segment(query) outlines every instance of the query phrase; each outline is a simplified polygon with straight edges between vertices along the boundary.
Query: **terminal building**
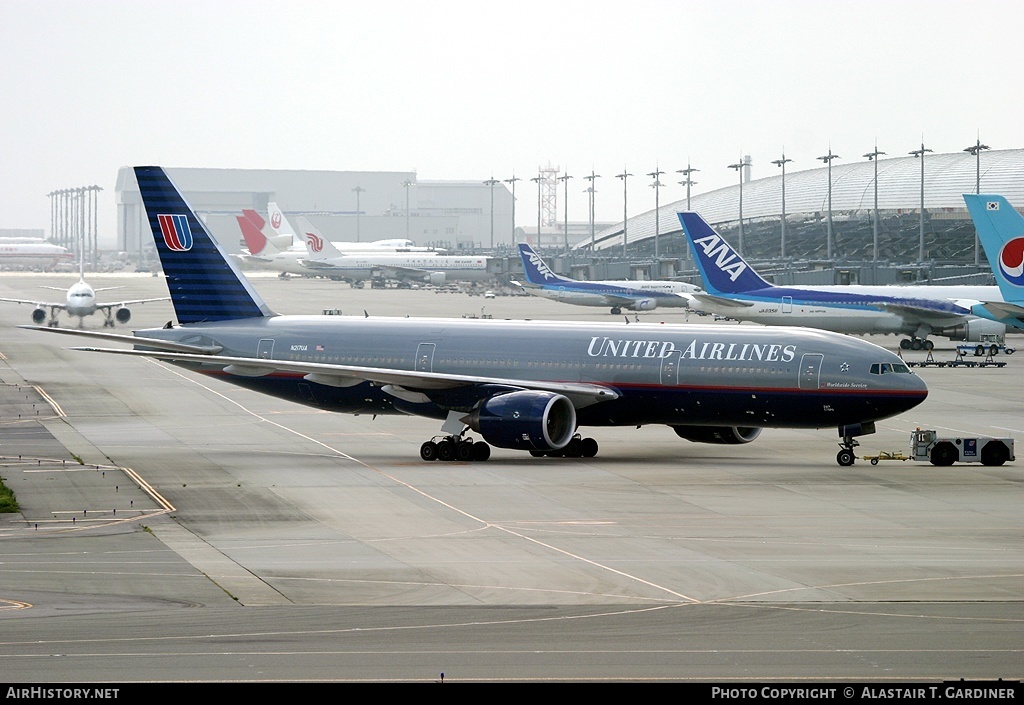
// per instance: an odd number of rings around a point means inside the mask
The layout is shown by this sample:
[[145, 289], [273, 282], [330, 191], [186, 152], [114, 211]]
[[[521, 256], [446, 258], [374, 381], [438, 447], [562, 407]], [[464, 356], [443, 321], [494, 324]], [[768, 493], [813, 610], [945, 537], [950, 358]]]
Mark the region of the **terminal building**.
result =
[[[780, 284], [843, 283], [878, 284], [927, 280], [943, 275], [949, 283], [987, 283], [988, 267], [961, 194], [980, 191], [1004, 195], [1019, 211], [1024, 205], [1024, 149], [983, 151], [979, 159], [970, 153], [924, 154], [923, 175], [921, 158], [914, 156], [840, 163], [799, 171], [790, 171], [691, 196], [688, 209], [699, 213], [749, 261]], [[586, 253], [592, 258], [612, 257], [632, 261], [630, 275], [649, 273], [652, 278], [677, 276], [693, 268], [676, 212], [687, 209], [686, 199], [637, 215], [606, 229], [575, 244], [573, 262]], [[592, 267], [572, 263], [578, 275]], [[637, 265], [644, 261], [654, 262], [650, 268]]]

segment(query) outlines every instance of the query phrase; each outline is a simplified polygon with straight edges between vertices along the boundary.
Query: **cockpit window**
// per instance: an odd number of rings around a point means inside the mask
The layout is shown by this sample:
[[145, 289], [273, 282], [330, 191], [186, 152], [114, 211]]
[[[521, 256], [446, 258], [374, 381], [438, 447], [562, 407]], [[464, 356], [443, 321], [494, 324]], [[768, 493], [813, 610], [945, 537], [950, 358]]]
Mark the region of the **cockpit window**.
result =
[[875, 363], [871, 365], [870, 372], [872, 374], [901, 373], [910, 373], [909, 369], [905, 364], [899, 363]]

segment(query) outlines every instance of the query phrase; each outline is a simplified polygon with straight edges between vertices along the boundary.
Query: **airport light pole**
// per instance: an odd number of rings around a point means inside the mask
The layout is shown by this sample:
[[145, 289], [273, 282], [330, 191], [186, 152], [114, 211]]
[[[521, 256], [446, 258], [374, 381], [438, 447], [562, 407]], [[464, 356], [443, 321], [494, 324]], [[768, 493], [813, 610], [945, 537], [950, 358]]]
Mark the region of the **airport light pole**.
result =
[[743, 205], [742, 195], [743, 191], [743, 169], [745, 165], [741, 156], [740, 162], [734, 164], [728, 165], [728, 168], [736, 170], [739, 176], [739, 236], [738, 247], [740, 255], [744, 256], [744, 240], [743, 217], [742, 205]]
[[409, 188], [413, 182], [410, 180], [406, 180], [401, 183], [405, 187], [406, 205], [405, 203], [406, 239], [410, 240], [410, 223], [409, 219], [410, 215]]
[[[665, 173], [656, 167], [655, 171], [646, 174], [652, 178], [653, 182], [651, 185], [655, 192], [655, 220], [656, 228], [654, 244], [655, 244], [655, 256], [656, 262], [659, 258], [660, 216], [660, 189], [663, 185], [660, 181], [659, 177]], [[660, 269], [660, 265], [657, 265]]]
[[830, 147], [828, 154], [817, 158], [825, 162], [828, 168], [827, 205], [828, 209], [827, 216], [827, 257], [830, 261], [833, 257], [833, 229], [832, 196], [831, 161], [841, 156], [833, 154]]
[[509, 179], [507, 179], [503, 182], [511, 184], [512, 202], [512, 229], [511, 238], [512, 244], [514, 247], [516, 243], [515, 232], [516, 223], [515, 216], [516, 205], [515, 190], [515, 183], [521, 179], [517, 177], [514, 175]]
[[532, 181], [537, 183], [537, 234], [536, 245], [539, 249], [541, 246], [541, 236], [542, 214], [542, 185], [545, 180], [543, 176], [539, 174], [538, 176], [530, 179]]
[[786, 213], [785, 190], [785, 164], [793, 161], [792, 159], [786, 158], [783, 150], [782, 158], [770, 162], [782, 168], [781, 195], [782, 206], [781, 219], [781, 248], [780, 250], [782, 259], [786, 257]]
[[361, 215], [360, 200], [360, 194], [366, 190], [358, 185], [351, 190], [356, 193], [356, 228], [357, 242], [360, 242], [360, 219]]
[[887, 153], [877, 150], [877, 142], [873, 151], [862, 156], [874, 162], [874, 202], [873, 225], [873, 261], [877, 262], [878, 258], [879, 219], [878, 202], [878, 175], [877, 158]]
[[627, 179], [633, 175], [627, 172], [625, 168], [623, 172], [615, 177], [622, 179], [624, 189], [623, 206], [623, 258], [626, 259], [627, 253], [627, 215], [628, 211], [627, 206]]
[[[978, 138], [975, 145], [967, 147], [963, 151], [967, 152], [976, 157], [976, 194], [980, 194], [980, 155], [981, 151], [990, 149], [989, 146], [980, 143], [980, 138]], [[974, 258], [974, 264], [979, 266], [980, 258], [979, 238], [976, 231], [975, 237]]]
[[700, 170], [691, 167], [689, 161], [686, 169], [681, 169], [676, 172], [684, 175], [684, 180], [677, 182], [681, 185], [685, 185], [687, 190], [687, 210], [689, 211], [691, 208], [690, 204], [691, 186], [696, 184], [697, 182], [691, 180], [690, 173]]
[[924, 154], [933, 150], [926, 149], [922, 141], [920, 149], [908, 153], [921, 160], [920, 204], [919, 225], [919, 253], [918, 262], [924, 262], [924, 219], [925, 171], [925, 163]]
[[589, 220], [591, 236], [591, 253], [593, 253], [595, 246], [595, 193], [596, 195], [595, 182], [596, 178], [600, 178], [600, 175], [598, 175], [592, 170], [591, 175], [582, 177], [590, 183], [587, 189], [589, 196]]
[[482, 183], [489, 186], [490, 194], [490, 249], [494, 250], [494, 188], [499, 182], [492, 177]]
[[556, 179], [564, 183], [564, 229], [565, 251], [567, 257], [569, 253], [568, 222], [568, 179], [574, 178], [566, 173]]

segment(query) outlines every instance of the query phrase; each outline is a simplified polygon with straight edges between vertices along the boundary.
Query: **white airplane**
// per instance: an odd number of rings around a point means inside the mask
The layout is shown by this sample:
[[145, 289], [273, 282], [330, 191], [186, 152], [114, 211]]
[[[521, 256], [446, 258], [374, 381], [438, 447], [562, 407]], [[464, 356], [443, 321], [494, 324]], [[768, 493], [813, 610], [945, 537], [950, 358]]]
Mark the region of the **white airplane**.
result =
[[696, 285], [680, 282], [655, 280], [649, 281], [619, 280], [593, 281], [583, 281], [571, 279], [555, 274], [538, 254], [527, 244], [518, 244], [527, 282], [511, 282], [530, 294], [566, 303], [584, 306], [610, 307], [611, 314], [618, 315], [624, 309], [639, 311], [653, 310], [660, 307], [689, 307], [689, 299], [686, 295], [701, 290]]
[[[96, 292], [118, 289], [123, 287], [112, 287], [94, 288], [84, 280], [84, 254], [80, 261], [80, 280], [66, 290], [66, 298], [64, 302], [47, 302], [36, 299], [24, 299], [0, 298], [1, 302], [35, 305], [31, 316], [34, 323], [40, 326], [46, 320], [49, 327], [59, 327], [58, 315], [60, 311], [66, 311], [68, 315], [79, 319], [79, 328], [83, 327], [84, 317], [93, 315], [98, 309], [105, 314], [104, 327], [115, 327], [115, 320], [123, 324], [128, 322], [131, 317], [130, 305], [159, 301], [170, 301], [169, 297], [126, 300], [104, 304], [98, 303], [96, 299]], [[43, 286], [40, 288], [64, 291], [61, 287]], [[49, 309], [49, 318], [47, 321], [47, 309]]]
[[0, 267], [8, 266], [50, 269], [62, 262], [69, 262], [73, 260], [74, 254], [64, 247], [52, 244], [38, 238], [2, 238], [0, 242]]
[[443, 255], [432, 252], [398, 252], [392, 251], [345, 253], [338, 250], [331, 242], [309, 231], [305, 236], [308, 257], [299, 261], [304, 267], [317, 270], [324, 276], [356, 282], [389, 279], [405, 282], [420, 281], [439, 286], [447, 281], [482, 281], [493, 277], [487, 268], [487, 258], [482, 256]]
[[899, 342], [902, 349], [932, 349], [934, 343], [926, 338], [930, 335], [943, 336], [952, 340], [976, 342], [988, 335], [1004, 335], [1006, 325], [972, 313], [972, 307], [984, 301], [1002, 301], [998, 286], [850, 286], [783, 287], [773, 286], [760, 277], [698, 213], [680, 212], [679, 217], [707, 292], [691, 294], [696, 308], [742, 321], [753, 321], [761, 324], [803, 326], [851, 334], [901, 334], [911, 336]]

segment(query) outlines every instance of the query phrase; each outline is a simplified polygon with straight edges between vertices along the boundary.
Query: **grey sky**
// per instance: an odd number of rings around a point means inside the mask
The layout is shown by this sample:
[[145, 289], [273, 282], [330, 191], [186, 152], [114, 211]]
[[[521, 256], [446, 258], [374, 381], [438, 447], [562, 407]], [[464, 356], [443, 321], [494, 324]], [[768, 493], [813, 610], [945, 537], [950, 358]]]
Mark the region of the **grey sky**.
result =
[[[422, 179], [530, 178], [547, 163], [573, 174], [569, 192], [569, 219], [587, 220], [584, 174], [598, 172], [597, 218], [611, 221], [622, 216], [622, 184], [614, 174], [630, 171], [630, 215], [655, 206], [648, 171], [665, 170], [662, 204], [685, 196], [676, 171], [692, 162], [697, 193], [737, 182], [727, 165], [750, 153], [756, 178], [779, 171], [769, 163], [785, 150], [791, 171], [813, 168], [830, 147], [848, 162], [877, 147], [895, 157], [924, 144], [936, 152], [956, 152], [980, 139], [995, 149], [1022, 147], [1021, 35], [1024, 6], [1019, 0], [845, 2], [784, 0], [581, 2], [566, 0], [499, 2], [377, 0], [373, 2], [224, 1], [2, 0], [0, 6], [2, 129], [0, 148], [0, 228], [50, 228], [48, 191], [71, 186], [100, 185], [100, 235], [107, 241], [115, 226], [113, 187], [118, 167], [142, 163], [176, 167], [415, 170]], [[517, 186], [519, 225], [535, 223], [534, 186], [526, 180]]]

